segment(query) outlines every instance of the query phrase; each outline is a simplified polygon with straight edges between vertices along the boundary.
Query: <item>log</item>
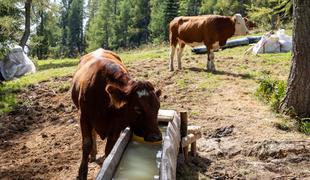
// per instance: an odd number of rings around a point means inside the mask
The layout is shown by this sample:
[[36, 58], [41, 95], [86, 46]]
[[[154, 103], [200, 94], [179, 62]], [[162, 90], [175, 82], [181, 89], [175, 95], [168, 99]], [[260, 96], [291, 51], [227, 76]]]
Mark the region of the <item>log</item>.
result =
[[121, 134], [118, 140], [114, 146], [112, 150], [105, 160], [99, 173], [96, 178], [96, 180], [111, 180], [113, 177], [113, 175], [117, 166], [126, 147], [130, 139], [132, 133], [129, 127], [127, 127]]
[[190, 134], [196, 134], [201, 133], [201, 126], [197, 126], [192, 125], [188, 126], [187, 130], [188, 128], [187, 133]]
[[188, 123], [187, 112], [180, 112], [181, 126], [181, 131], [180, 129], [181, 136], [182, 138], [186, 136], [187, 136], [187, 127]]
[[197, 152], [196, 141], [191, 144], [191, 148], [190, 155], [194, 157], [196, 156]]
[[181, 145], [183, 148], [187, 146], [188, 146], [194, 142], [198, 139], [201, 138], [201, 133], [197, 134], [190, 134], [185, 137], [183, 137], [181, 141]]
[[[180, 112], [180, 116], [181, 124], [180, 134], [182, 139], [187, 136], [187, 131], [188, 121], [187, 112]], [[184, 160], [187, 161], [188, 157], [188, 147], [186, 146], [182, 146], [182, 145], [181, 143], [180, 148], [181, 152], [183, 152]]]

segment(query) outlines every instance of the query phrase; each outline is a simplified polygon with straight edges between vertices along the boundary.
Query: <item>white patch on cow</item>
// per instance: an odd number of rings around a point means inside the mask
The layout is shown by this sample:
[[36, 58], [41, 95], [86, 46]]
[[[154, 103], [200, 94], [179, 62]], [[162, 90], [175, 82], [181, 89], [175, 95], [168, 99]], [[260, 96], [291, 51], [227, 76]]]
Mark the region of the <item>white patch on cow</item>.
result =
[[140, 98], [144, 96], [149, 96], [149, 94], [144, 88], [143, 90], [137, 91], [138, 97]]
[[219, 41], [216, 42], [212, 45], [212, 49], [216, 51], [216, 50], [220, 49]]
[[192, 47], [204, 45], [204, 43], [202, 42], [195, 42], [191, 43], [186, 43], [186, 45], [188, 45]]
[[102, 57], [102, 50], [105, 50], [101, 48], [97, 49], [96, 51], [92, 52], [93, 57], [97, 59], [101, 59]]
[[237, 36], [242, 35], [246, 35], [248, 32], [248, 30], [246, 26], [245, 22], [243, 18], [240, 14], [236, 14], [234, 15], [235, 23], [235, 31], [234, 35]]
[[182, 68], [181, 62], [182, 54], [184, 47], [182, 48], [183, 47], [179, 47], [177, 53], [178, 65], [178, 69], [181, 70]]

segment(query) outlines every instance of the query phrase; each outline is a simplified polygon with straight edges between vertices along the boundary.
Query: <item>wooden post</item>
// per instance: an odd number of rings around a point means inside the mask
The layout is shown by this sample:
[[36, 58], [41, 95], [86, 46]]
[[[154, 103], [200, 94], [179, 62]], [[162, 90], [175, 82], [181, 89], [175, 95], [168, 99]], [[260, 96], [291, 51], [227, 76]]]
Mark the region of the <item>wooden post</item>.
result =
[[[188, 121], [187, 112], [180, 112], [181, 126], [180, 130], [181, 138], [186, 137], [187, 135], [187, 129]], [[183, 148], [182, 149], [185, 161], [188, 159], [188, 146], [187, 146]], [[182, 146], [183, 145], [179, 146], [182, 147]]]
[[192, 143], [191, 146], [191, 154], [193, 157], [196, 156], [197, 152], [196, 141]]

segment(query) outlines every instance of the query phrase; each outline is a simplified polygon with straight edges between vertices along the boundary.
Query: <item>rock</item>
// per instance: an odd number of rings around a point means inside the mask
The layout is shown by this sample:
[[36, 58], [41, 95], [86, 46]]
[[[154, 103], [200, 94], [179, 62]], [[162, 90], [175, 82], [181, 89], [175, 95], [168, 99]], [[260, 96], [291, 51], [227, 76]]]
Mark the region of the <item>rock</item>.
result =
[[295, 157], [299, 155], [308, 154], [310, 154], [310, 143], [305, 141], [272, 141], [266, 140], [262, 142], [259, 142], [254, 145], [247, 151], [247, 155], [249, 156], [253, 156], [257, 157], [261, 160], [274, 159], [278, 159], [285, 158], [289, 156], [291, 156]]
[[233, 131], [234, 127], [234, 125], [231, 125], [231, 126], [219, 128], [214, 131], [216, 132], [211, 133], [209, 136], [209, 138], [219, 138], [227, 136], [230, 136]]
[[77, 121], [74, 119], [70, 119], [66, 122], [69, 124], [75, 123]]

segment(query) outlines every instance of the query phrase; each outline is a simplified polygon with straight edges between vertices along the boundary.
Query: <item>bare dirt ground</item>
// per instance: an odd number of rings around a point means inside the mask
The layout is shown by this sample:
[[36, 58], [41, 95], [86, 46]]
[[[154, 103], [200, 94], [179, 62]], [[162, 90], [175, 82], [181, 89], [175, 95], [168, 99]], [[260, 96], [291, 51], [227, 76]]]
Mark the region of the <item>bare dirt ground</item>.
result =
[[[208, 73], [203, 70], [205, 55], [186, 57], [183, 62], [185, 69], [181, 71], [169, 72], [166, 60], [162, 59], [152, 59], [133, 63], [127, 66], [133, 76], [139, 79], [148, 79], [163, 91], [162, 100], [162, 109], [173, 109], [178, 111], [185, 110], [189, 112], [189, 124], [199, 125], [203, 127], [203, 136], [198, 142], [198, 156], [190, 158], [187, 163], [180, 163], [178, 167], [178, 179], [310, 179], [310, 138], [293, 129], [285, 131], [276, 128], [275, 124], [282, 118], [270, 111], [269, 107], [261, 102], [253, 95], [257, 85], [254, 79], [243, 74], [239, 74], [232, 71], [232, 66], [238, 66], [241, 62], [232, 58], [226, 58], [216, 57], [216, 65], [218, 72], [209, 76], [204, 75]], [[6, 115], [1, 117], [0, 126], [0, 179], [74, 179], [77, 174], [81, 156], [81, 140], [78, 119], [78, 113], [71, 100], [69, 88], [58, 88], [62, 85], [70, 83], [72, 76], [52, 79], [32, 85], [18, 93], [20, 104], [15, 110]], [[90, 163], [88, 179], [94, 179], [100, 168], [96, 163]], [[102, 156], [104, 142], [100, 142], [99, 150]], [[209, 84], [201, 81], [206, 78], [210, 79]]]

